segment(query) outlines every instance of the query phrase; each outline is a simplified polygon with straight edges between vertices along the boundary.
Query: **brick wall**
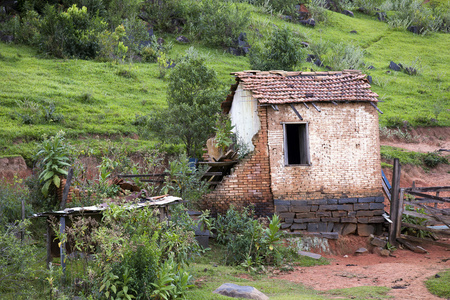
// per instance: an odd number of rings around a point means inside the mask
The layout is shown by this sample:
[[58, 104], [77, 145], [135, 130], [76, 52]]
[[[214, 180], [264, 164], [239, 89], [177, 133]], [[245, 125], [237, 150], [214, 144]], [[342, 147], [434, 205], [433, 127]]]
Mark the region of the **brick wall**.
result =
[[[378, 113], [369, 103], [357, 102], [359, 103], [340, 103], [336, 105], [329, 103], [319, 103], [320, 113], [310, 105], [308, 110], [302, 103], [294, 105], [304, 120], [300, 121], [289, 105], [278, 105], [279, 111], [268, 109], [268, 131], [273, 199], [300, 200], [327, 199], [340, 198], [377, 196], [381, 195], [381, 179]], [[309, 134], [309, 145], [311, 165], [307, 166], [285, 166], [284, 160], [283, 129], [282, 122], [308, 122]]]
[[269, 162], [267, 132], [267, 107], [258, 107], [258, 115], [261, 121], [261, 129], [253, 138], [254, 150], [250, 155], [237, 164], [231, 174], [225, 177], [212, 193], [205, 196], [203, 206], [209, 209], [214, 213], [224, 213], [228, 208], [232, 204], [238, 207], [254, 204], [257, 215], [269, 215], [274, 213], [273, 198], [270, 185]]

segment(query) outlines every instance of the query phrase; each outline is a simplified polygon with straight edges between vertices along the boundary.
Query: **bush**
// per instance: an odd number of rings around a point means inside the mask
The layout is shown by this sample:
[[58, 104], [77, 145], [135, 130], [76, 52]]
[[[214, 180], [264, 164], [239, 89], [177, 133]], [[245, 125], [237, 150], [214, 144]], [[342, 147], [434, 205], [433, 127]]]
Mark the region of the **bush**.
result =
[[88, 14], [86, 6], [80, 9], [75, 5], [62, 12], [58, 12], [54, 6], [46, 5], [40, 29], [41, 37], [41, 50], [54, 56], [59, 57], [64, 57], [95, 58], [100, 48], [98, 35], [105, 30], [106, 24], [101, 17], [97, 15], [93, 16]]
[[174, 19], [178, 19], [180, 20], [184, 18], [183, 1], [175, 0], [163, 0], [159, 1], [145, 1], [142, 8], [143, 14], [142, 16], [144, 20], [150, 23], [155, 30], [165, 32], [173, 32], [176, 26], [172, 21]]
[[328, 21], [330, 13], [327, 9], [327, 1], [325, 0], [311, 0], [308, 6], [309, 11], [312, 17], [316, 22], [326, 24], [328, 23]]
[[[5, 295], [14, 295], [14, 298], [18, 298], [29, 299], [36, 295], [31, 284], [36, 275], [36, 271], [32, 268], [37, 262], [37, 248], [31, 244], [31, 241], [26, 230], [30, 223], [29, 221], [24, 221], [15, 226], [8, 226], [6, 229], [0, 226], [0, 294]], [[17, 236], [20, 232], [24, 232], [26, 237], [23, 242]]]
[[254, 265], [257, 266], [264, 263], [269, 264], [279, 264], [282, 260], [280, 245], [281, 232], [279, 231], [280, 223], [278, 216], [274, 215], [270, 222], [268, 228], [264, 228], [259, 221], [253, 218], [254, 212], [251, 208], [244, 208], [243, 211], [237, 211], [233, 206], [227, 211], [226, 216], [218, 215], [212, 226], [217, 231], [217, 241], [226, 247], [226, 256], [224, 260], [227, 265], [242, 265], [249, 268]]
[[433, 152], [429, 152], [423, 157], [423, 161], [426, 166], [432, 168], [436, 167], [439, 164], [449, 164], [449, 161], [444, 157], [439, 155], [439, 153]]
[[200, 40], [202, 40], [211, 45], [216, 46], [236, 46], [239, 34], [245, 30], [249, 20], [249, 12], [238, 7], [236, 3], [224, 1], [207, 0], [201, 2], [201, 5], [191, 8], [188, 19], [188, 27], [192, 34]]
[[294, 69], [301, 60], [302, 54], [299, 42], [291, 31], [286, 28], [281, 29], [276, 29], [269, 38], [263, 47], [253, 46], [249, 54], [250, 65], [252, 69], [267, 71], [270, 70], [284, 70], [289, 71]]
[[363, 67], [364, 50], [357, 46], [349, 44], [343, 43], [335, 44], [331, 47], [331, 53], [329, 57], [325, 60], [325, 64], [330, 66], [334, 70], [355, 69], [359, 69]]
[[27, 217], [32, 214], [32, 209], [30, 201], [29, 192], [27, 188], [22, 185], [22, 180], [15, 179], [14, 183], [9, 183], [4, 180], [0, 180], [0, 230], [2, 230], [5, 225], [14, 223], [22, 218], [22, 200], [24, 200], [25, 206], [25, 216]]

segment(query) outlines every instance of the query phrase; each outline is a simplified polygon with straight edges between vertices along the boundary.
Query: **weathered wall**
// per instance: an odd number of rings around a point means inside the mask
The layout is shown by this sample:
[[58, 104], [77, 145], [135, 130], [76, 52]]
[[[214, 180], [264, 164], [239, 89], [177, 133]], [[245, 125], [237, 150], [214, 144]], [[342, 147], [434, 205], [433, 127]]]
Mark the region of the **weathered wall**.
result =
[[267, 128], [265, 124], [267, 124], [267, 107], [258, 107], [258, 116], [261, 121], [261, 129], [253, 138], [254, 151], [247, 157], [234, 167], [232, 173], [224, 178], [221, 184], [218, 185], [215, 190], [204, 198], [204, 204], [205, 208], [211, 209], [213, 213], [224, 213], [232, 203], [237, 207], [255, 204], [255, 210], [258, 215], [269, 215], [274, 213], [273, 198], [270, 187], [269, 162], [269, 158], [267, 144]]
[[295, 104], [297, 110], [303, 118], [303, 122], [308, 122], [309, 132], [309, 143], [311, 166], [284, 166], [284, 160], [283, 129], [282, 122], [301, 122], [289, 105], [278, 105], [279, 111], [268, 109], [268, 131], [272, 185], [272, 191], [275, 199], [300, 200], [306, 200], [332, 198], [374, 196], [381, 193], [381, 176], [379, 144], [378, 113], [369, 103], [340, 103], [336, 105], [329, 103], [319, 103], [320, 113], [310, 105], [308, 110], [303, 104]]
[[261, 125], [258, 113], [257, 101], [251, 95], [250, 91], [244, 91], [241, 83], [236, 90], [233, 103], [229, 113], [231, 124], [235, 126], [233, 130], [237, 135], [241, 143], [243, 143], [248, 147], [249, 151], [254, 151], [254, 146], [252, 140], [255, 134], [259, 132]]

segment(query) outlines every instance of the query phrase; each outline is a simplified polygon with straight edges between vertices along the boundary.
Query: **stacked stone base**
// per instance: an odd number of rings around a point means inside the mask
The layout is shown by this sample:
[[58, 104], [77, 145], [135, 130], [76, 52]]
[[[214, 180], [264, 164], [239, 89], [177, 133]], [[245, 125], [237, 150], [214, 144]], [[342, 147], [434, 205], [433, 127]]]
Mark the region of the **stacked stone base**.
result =
[[281, 228], [292, 232], [323, 232], [334, 232], [344, 235], [351, 233], [357, 233], [362, 236], [366, 236], [374, 232], [384, 221], [382, 215], [384, 212], [384, 197], [379, 196], [375, 197], [346, 198], [334, 199], [306, 200], [274, 200], [275, 211], [280, 217], [282, 223]]

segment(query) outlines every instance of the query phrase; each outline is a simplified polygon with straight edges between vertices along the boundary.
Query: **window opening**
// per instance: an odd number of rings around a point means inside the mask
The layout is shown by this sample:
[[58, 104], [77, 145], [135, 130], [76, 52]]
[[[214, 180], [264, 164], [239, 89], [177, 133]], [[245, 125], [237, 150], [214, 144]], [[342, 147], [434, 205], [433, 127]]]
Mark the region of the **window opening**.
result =
[[308, 123], [297, 123], [295, 124], [284, 124], [284, 132], [285, 154], [285, 165], [309, 165], [310, 163], [309, 155], [308, 134]]

